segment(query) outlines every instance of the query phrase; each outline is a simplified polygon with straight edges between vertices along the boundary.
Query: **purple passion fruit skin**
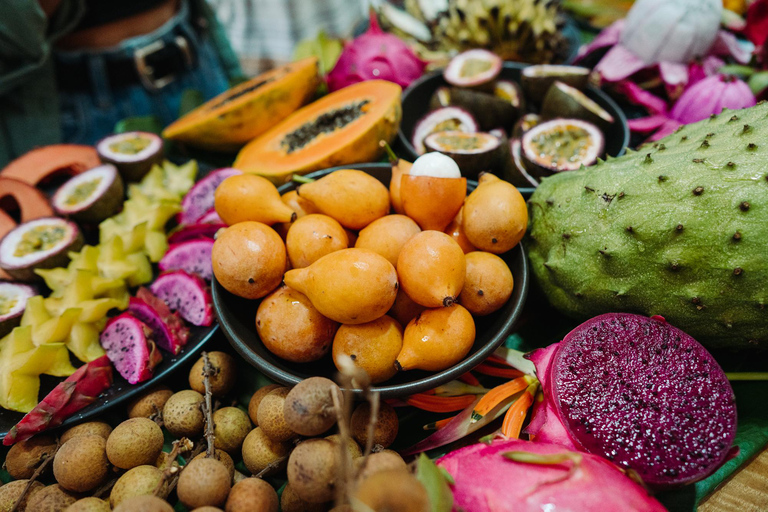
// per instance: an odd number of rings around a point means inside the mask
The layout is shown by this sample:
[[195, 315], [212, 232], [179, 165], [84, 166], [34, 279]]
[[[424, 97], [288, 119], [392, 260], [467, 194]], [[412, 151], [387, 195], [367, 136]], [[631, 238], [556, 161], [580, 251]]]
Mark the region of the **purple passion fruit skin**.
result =
[[122, 208], [124, 197], [124, 187], [122, 179], [116, 167], [110, 164], [106, 164], [94, 168], [75, 176], [63, 184], [52, 197], [52, 204], [57, 214], [85, 223], [98, 223], [118, 213]]
[[40, 277], [35, 274], [34, 270], [59, 267], [66, 267], [69, 262], [68, 252], [79, 251], [83, 245], [83, 236], [76, 223], [56, 217], [46, 217], [33, 220], [19, 225], [5, 235], [0, 241], [0, 267], [16, 280], [27, 282], [40, 281]]
[[563, 118], [579, 119], [593, 124], [604, 130], [610, 129], [615, 120], [612, 115], [578, 89], [561, 82], [556, 81], [549, 89], [544, 98], [540, 114], [544, 119]]
[[538, 177], [544, 177], [560, 172], [575, 170], [583, 166], [588, 166], [594, 164], [599, 156], [603, 154], [604, 146], [604, 137], [601, 131], [595, 126], [589, 123], [575, 119], [556, 119], [538, 125], [527, 131], [522, 138], [521, 156], [527, 170]]
[[499, 171], [494, 167], [498, 159], [498, 153], [501, 146], [501, 140], [496, 136], [484, 132], [469, 133], [458, 131], [444, 131], [431, 134], [424, 141], [428, 150], [442, 153], [452, 158], [457, 164], [463, 176], [475, 180], [481, 171]]
[[660, 318], [624, 313], [600, 315], [582, 324], [564, 338], [552, 359], [550, 370], [551, 397], [572, 440], [585, 451], [607, 458], [622, 468], [635, 470], [646, 484], [656, 487], [673, 487], [700, 480], [715, 471], [726, 459], [736, 434], [736, 413], [735, 396], [726, 375], [709, 352], [692, 337]]
[[446, 81], [450, 84], [459, 87], [475, 87], [492, 86], [494, 81], [501, 71], [503, 63], [502, 59], [497, 55], [487, 50], [481, 49], [473, 49], [461, 53], [452, 59], [444, 71], [443, 75]]
[[541, 104], [550, 87], [557, 81], [564, 83], [579, 90], [585, 89], [589, 83], [590, 69], [576, 66], [555, 65], [544, 64], [528, 66], [521, 71], [521, 84], [527, 98], [537, 105]]
[[0, 281], [0, 338], [4, 337], [15, 327], [19, 325], [23, 313], [25, 309], [27, 300], [38, 293], [32, 286], [23, 284], [5, 281]]
[[96, 148], [99, 155], [103, 162], [115, 165], [125, 181], [131, 182], [140, 180], [150, 171], [153, 165], [162, 163], [164, 155], [163, 140], [158, 135], [147, 132], [134, 131], [108, 136], [97, 143]]
[[458, 107], [451, 106], [438, 109], [430, 112], [420, 119], [415, 125], [411, 142], [417, 155], [422, 155], [427, 151], [424, 143], [424, 139], [431, 134], [436, 132], [447, 131], [478, 132], [478, 123], [472, 114], [466, 110]]

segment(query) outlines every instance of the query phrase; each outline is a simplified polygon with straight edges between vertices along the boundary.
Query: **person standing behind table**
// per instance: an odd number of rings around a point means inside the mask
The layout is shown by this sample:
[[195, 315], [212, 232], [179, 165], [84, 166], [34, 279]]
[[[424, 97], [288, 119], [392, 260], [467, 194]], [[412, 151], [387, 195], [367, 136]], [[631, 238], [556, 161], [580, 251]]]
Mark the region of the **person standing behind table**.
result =
[[319, 31], [323, 30], [330, 37], [350, 37], [356, 25], [366, 19], [367, 0], [209, 0], [245, 70], [254, 75], [291, 61], [296, 43], [304, 39], [316, 37]]
[[230, 82], [242, 76], [238, 62], [212, 12], [204, 0], [2, 0], [0, 11], [0, 166], [36, 146], [61, 142], [91, 144], [110, 133], [119, 120], [133, 116], [156, 115], [165, 126], [177, 118], [183, 91], [194, 88], [208, 99], [226, 90]]

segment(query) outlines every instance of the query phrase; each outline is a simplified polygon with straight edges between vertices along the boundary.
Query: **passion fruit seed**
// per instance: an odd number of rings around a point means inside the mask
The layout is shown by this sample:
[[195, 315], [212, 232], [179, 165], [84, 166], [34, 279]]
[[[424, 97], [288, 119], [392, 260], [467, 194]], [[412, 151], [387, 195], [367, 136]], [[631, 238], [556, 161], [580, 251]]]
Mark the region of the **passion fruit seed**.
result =
[[316, 436], [324, 433], [336, 423], [336, 417], [333, 399], [333, 393], [340, 399], [341, 395], [340, 388], [332, 380], [321, 377], [311, 377], [302, 381], [292, 388], [286, 396], [284, 403], [283, 416], [287, 426], [293, 431], [304, 436]]
[[[397, 435], [399, 427], [399, 423], [397, 415], [393, 407], [383, 401], [379, 408], [376, 424], [374, 428], [373, 445], [385, 448], [389, 447], [394, 441]], [[368, 438], [368, 427], [370, 420], [370, 406], [367, 402], [358, 406], [353, 413], [350, 420], [350, 429], [352, 437], [362, 446], [366, 446], [366, 442]]]
[[22, 234], [13, 254], [16, 257], [22, 257], [37, 252], [46, 251], [58, 245], [67, 236], [67, 230], [62, 226], [57, 224], [37, 225]]
[[102, 181], [101, 176], [92, 180], [86, 181], [77, 185], [71, 193], [67, 197], [64, 202], [66, 206], [73, 206], [81, 203], [89, 198], [99, 186]]
[[134, 155], [138, 154], [144, 150], [150, 145], [151, 141], [146, 138], [136, 134], [136, 136], [122, 139], [109, 145], [109, 149], [114, 153], [126, 155]]

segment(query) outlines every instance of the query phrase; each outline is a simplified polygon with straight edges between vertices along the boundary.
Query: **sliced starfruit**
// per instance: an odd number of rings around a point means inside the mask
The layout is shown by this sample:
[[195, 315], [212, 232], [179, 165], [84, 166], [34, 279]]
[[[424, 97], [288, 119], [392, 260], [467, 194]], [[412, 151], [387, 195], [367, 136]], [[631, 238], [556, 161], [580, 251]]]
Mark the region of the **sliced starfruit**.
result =
[[89, 362], [101, 357], [105, 353], [99, 342], [99, 336], [103, 323], [100, 327], [97, 323], [76, 322], [73, 326], [66, 341], [67, 348], [80, 360], [84, 362]]
[[36, 269], [35, 273], [41, 277], [42, 277], [47, 287], [53, 291], [52, 295], [62, 295], [66, 287], [72, 279], [70, 269], [58, 267], [60, 268], [44, 269]]
[[33, 343], [37, 346], [48, 343], [60, 343], [65, 341], [68, 336], [73, 324], [79, 319], [82, 311], [80, 308], [69, 308], [60, 315], [52, 317], [45, 321], [32, 326], [32, 333]]
[[[151, 282], [153, 277], [152, 267], [147, 255], [142, 252], [138, 252], [126, 255], [126, 260], [134, 266], [135, 270], [131, 275], [127, 276], [127, 282], [130, 287], [136, 287]], [[167, 239], [166, 241], [166, 248], [167, 246]]]
[[113, 298], [102, 298], [84, 301], [78, 304], [82, 310], [79, 319], [81, 321], [91, 323], [105, 317], [111, 309], [125, 310], [128, 306], [128, 297], [126, 296], [124, 300]]

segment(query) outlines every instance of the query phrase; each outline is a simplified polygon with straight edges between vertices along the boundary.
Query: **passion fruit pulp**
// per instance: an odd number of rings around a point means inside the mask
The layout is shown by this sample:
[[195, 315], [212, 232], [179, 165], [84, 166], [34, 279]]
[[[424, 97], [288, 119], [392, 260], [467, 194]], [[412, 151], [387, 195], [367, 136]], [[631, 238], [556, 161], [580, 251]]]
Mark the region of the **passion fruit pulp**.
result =
[[148, 132], [133, 131], [113, 135], [106, 137], [96, 144], [96, 148], [100, 158], [103, 162], [115, 165], [124, 179], [128, 181], [137, 181], [144, 177], [151, 169], [153, 165], [162, 163], [163, 157], [163, 141], [158, 135]]
[[543, 177], [559, 172], [574, 170], [584, 166], [592, 165], [603, 152], [604, 146], [604, 137], [602, 133], [597, 127], [590, 123], [576, 119], [556, 119], [538, 125], [524, 134], [521, 143], [522, 159], [525, 164], [525, 168], [538, 177]]
[[478, 123], [472, 114], [466, 110], [458, 107], [451, 106], [433, 110], [420, 119], [415, 125], [411, 142], [417, 154], [421, 155], [426, 152], [426, 148], [424, 144], [424, 139], [432, 133], [443, 131], [451, 131], [474, 132], [478, 131]]
[[443, 74], [445, 79], [449, 84], [461, 87], [479, 87], [489, 85], [495, 80], [501, 70], [503, 62], [501, 58], [493, 52], [483, 49], [473, 49], [461, 53], [453, 58], [445, 69]]
[[52, 201], [54, 208], [59, 215], [70, 217], [78, 221], [89, 223], [97, 223], [119, 212], [122, 207], [124, 197], [124, 185], [116, 167], [110, 164], [106, 164], [89, 170], [74, 177], [63, 184], [53, 196]]
[[21, 317], [25, 309], [27, 300], [36, 294], [36, 290], [31, 286], [23, 284], [4, 281], [0, 281], [0, 338], [4, 337], [15, 327], [19, 325]]
[[66, 266], [69, 261], [68, 252], [77, 251], [83, 246], [83, 237], [76, 223], [55, 217], [46, 217], [23, 223], [7, 233], [0, 241], [0, 267], [16, 280], [23, 281], [34, 281], [40, 279], [33, 270]]
[[463, 176], [475, 180], [480, 172], [491, 170], [496, 162], [497, 152], [501, 144], [500, 139], [492, 134], [480, 132], [470, 133], [458, 131], [443, 131], [430, 134], [424, 142], [428, 150], [442, 153], [452, 158], [459, 167]]

